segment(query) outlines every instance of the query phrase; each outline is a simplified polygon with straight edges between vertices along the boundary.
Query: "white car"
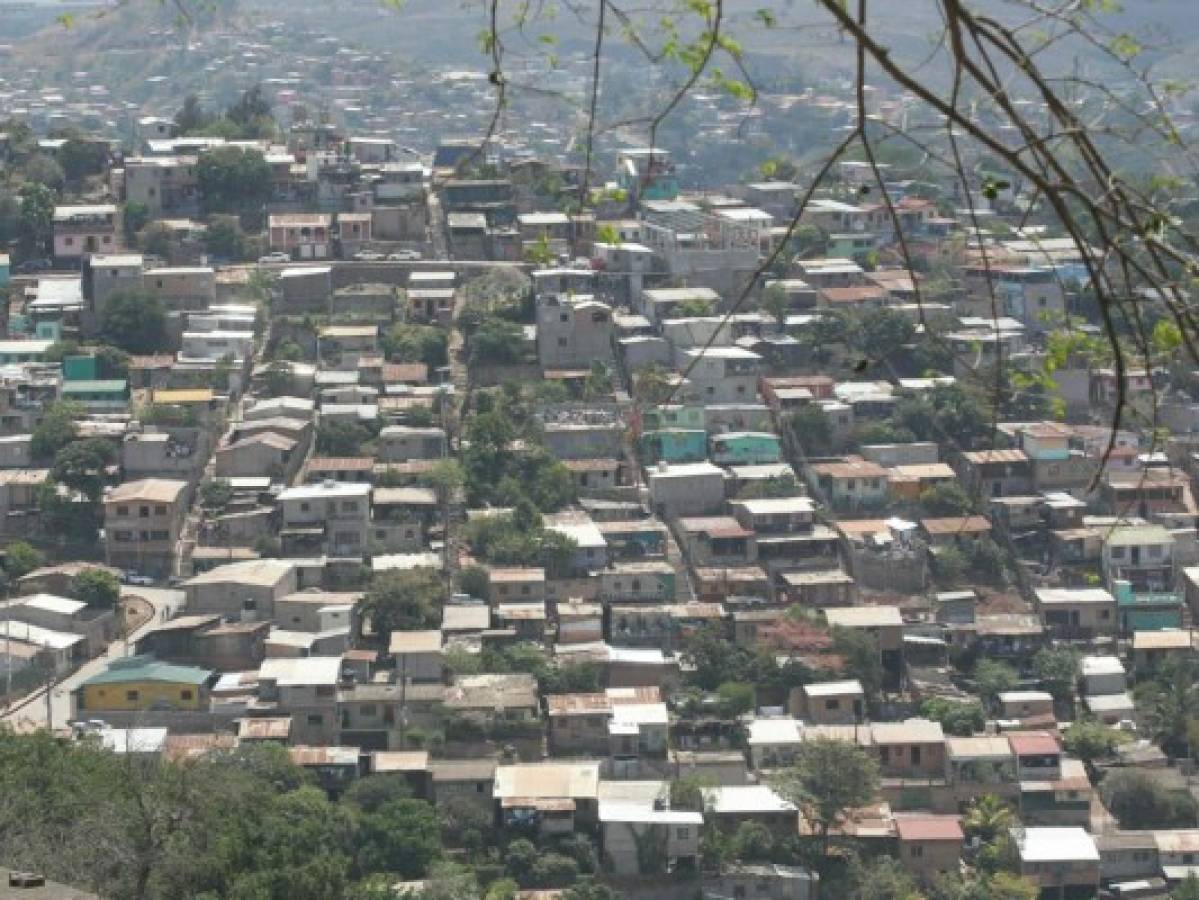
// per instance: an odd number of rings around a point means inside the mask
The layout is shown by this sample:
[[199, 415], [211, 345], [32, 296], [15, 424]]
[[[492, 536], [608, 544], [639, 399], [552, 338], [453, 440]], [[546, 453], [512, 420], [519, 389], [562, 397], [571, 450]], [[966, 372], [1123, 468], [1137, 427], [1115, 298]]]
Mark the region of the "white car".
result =
[[259, 258], [258, 263], [263, 264], [286, 263], [291, 262], [291, 258], [288, 254], [281, 252], [273, 252]]
[[388, 255], [387, 260], [392, 261], [417, 261], [422, 259], [422, 255], [420, 251], [414, 250], [401, 250]]

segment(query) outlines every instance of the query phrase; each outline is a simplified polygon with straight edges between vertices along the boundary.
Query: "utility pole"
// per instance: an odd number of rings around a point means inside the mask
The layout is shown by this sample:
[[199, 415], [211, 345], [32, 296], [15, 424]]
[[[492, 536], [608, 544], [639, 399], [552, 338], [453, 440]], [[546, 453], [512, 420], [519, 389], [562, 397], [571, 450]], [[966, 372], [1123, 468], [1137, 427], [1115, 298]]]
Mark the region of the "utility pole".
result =
[[53, 700], [54, 676], [54, 662], [49, 653], [49, 647], [48, 642], [43, 645], [43, 650], [46, 654], [47, 668], [47, 682], [45, 691], [46, 709], [46, 727], [48, 731], [53, 731]]

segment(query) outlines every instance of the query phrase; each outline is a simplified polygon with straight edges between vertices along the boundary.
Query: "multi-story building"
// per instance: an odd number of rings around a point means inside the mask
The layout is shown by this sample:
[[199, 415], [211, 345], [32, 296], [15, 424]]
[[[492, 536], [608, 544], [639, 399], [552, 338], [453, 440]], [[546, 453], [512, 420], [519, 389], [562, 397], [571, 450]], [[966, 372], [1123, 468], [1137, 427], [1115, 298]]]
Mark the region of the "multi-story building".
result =
[[360, 558], [369, 555], [371, 519], [370, 484], [327, 481], [317, 484], [293, 487], [281, 492], [278, 499], [282, 522], [280, 535], [285, 555], [307, 555], [315, 552], [333, 556]]
[[110, 203], [97, 205], [59, 206], [55, 208], [53, 219], [53, 246], [55, 259], [64, 265], [79, 266], [84, 258], [93, 254], [112, 254], [119, 250], [120, 243], [119, 236], [121, 224], [118, 208]]
[[104, 499], [106, 561], [110, 565], [159, 577], [165, 577], [176, 573], [180, 542], [183, 532], [190, 486], [187, 481], [151, 478], [124, 483], [113, 489]]

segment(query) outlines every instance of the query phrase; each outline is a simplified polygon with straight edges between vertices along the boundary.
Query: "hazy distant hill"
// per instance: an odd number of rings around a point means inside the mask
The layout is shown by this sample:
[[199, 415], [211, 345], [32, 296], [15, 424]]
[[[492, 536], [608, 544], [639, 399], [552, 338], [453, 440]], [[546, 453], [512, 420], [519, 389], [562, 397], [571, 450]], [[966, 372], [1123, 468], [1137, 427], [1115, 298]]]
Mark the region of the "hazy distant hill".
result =
[[[146, 74], [167, 75], [176, 94], [204, 86], [204, 73], [189, 69], [181, 51], [192, 28], [220, 27], [235, 31], [263, 21], [287, 21], [351, 45], [381, 52], [413, 72], [430, 63], [482, 69], [489, 64], [479, 45], [479, 35], [488, 24], [484, 0], [405, 0], [402, 13], [372, 0], [185, 0], [197, 21], [182, 21], [172, 0], [134, 0], [106, 12], [76, 11], [69, 29], [53, 23], [36, 36], [15, 41], [19, 63], [52, 79], [82, 70], [102, 75], [110, 89], [129, 92], [128, 100], [144, 100]], [[769, 77], [773, 70], [800, 71], [811, 77], [848, 73], [851, 56], [824, 14], [809, 0], [734, 0], [729, 4], [728, 27], [750, 51], [756, 76]], [[1163, 70], [1180, 77], [1193, 77], [1193, 52], [1199, 48], [1198, 0], [1128, 0], [1125, 11], [1110, 17], [1113, 27], [1155, 40], [1169, 39], [1173, 57], [1162, 62]], [[928, 55], [938, 37], [939, 21], [929, 0], [879, 0], [871, 5], [871, 20], [899, 58], [918, 59]], [[527, 35], [505, 34], [513, 65], [521, 55], [547, 52], [536, 38], [551, 31], [558, 42], [553, 51], [565, 57], [588, 54], [594, 37], [592, 16], [580, 18], [563, 7], [553, 19], [530, 25]], [[973, 6], [1008, 21], [1027, 16], [1012, 0], [976, 0]], [[676, 0], [639, 0], [634, 4], [651, 36], [661, 10]], [[755, 12], [764, 6], [774, 10], [780, 27], [764, 31]], [[0, 42], [13, 41], [4, 28], [16, 27], [17, 17], [0, 15]], [[1056, 68], [1072, 64], [1075, 50], [1062, 49], [1053, 63]], [[64, 8], [57, 0], [42, 0], [56, 10]], [[627, 64], [645, 64], [628, 52]], [[14, 1], [0, 0], [0, 10]]]

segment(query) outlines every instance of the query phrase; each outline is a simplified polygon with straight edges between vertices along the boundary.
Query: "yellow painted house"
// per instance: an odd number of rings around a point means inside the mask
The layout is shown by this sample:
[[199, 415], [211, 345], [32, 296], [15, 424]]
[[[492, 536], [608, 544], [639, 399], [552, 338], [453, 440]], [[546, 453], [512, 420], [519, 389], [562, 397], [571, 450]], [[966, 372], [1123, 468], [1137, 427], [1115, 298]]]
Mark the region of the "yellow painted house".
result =
[[148, 656], [135, 656], [113, 661], [105, 671], [83, 682], [74, 693], [76, 712], [170, 710], [197, 711], [207, 709], [209, 702], [208, 687], [214, 672], [197, 667], [165, 663]]

